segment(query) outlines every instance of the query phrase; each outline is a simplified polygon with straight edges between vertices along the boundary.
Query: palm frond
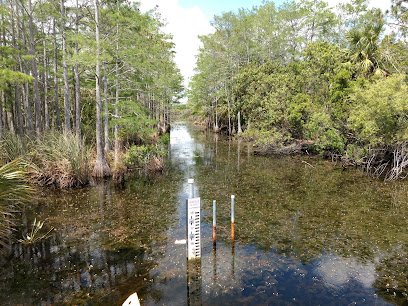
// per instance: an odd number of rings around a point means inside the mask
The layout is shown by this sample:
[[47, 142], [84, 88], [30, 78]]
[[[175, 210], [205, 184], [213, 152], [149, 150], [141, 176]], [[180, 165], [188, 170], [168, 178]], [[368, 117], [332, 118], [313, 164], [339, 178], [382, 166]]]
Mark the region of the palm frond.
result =
[[28, 196], [32, 193], [32, 189], [27, 185], [25, 177], [25, 169], [27, 165], [19, 159], [17, 159], [0, 167], [0, 247], [5, 247], [8, 243], [9, 237], [15, 224], [13, 219], [19, 210], [18, 205], [28, 200]]

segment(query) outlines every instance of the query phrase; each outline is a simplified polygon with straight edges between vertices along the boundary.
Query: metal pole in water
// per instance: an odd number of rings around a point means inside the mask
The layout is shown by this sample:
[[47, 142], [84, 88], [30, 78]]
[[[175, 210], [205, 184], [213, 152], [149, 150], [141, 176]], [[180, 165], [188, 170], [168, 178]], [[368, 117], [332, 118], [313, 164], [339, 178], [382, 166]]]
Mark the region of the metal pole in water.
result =
[[216, 200], [213, 200], [213, 230], [212, 234], [213, 244], [214, 249], [216, 246]]
[[235, 238], [234, 232], [235, 214], [235, 195], [231, 195], [231, 239], [234, 244], [234, 236]]
[[188, 178], [188, 183], [190, 186], [190, 197], [188, 198], [194, 198], [194, 180], [195, 179], [191, 178], [189, 180]]

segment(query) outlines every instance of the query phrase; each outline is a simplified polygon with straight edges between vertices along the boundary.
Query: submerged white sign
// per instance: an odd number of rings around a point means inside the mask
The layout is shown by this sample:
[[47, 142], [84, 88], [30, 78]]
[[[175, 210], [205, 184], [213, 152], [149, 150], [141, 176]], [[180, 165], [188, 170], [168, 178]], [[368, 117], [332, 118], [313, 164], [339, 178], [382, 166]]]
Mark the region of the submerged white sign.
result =
[[193, 259], [201, 257], [201, 250], [200, 227], [200, 198], [192, 198], [187, 200], [187, 235], [188, 259]]

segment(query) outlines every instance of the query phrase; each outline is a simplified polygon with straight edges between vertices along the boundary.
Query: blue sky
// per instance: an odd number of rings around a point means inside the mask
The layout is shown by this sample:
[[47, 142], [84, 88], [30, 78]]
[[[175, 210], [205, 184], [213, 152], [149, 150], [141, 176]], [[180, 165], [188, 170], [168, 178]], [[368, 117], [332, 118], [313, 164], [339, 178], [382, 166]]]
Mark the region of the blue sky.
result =
[[[251, 8], [254, 6], [258, 6], [262, 4], [263, 0], [180, 0], [179, 3], [182, 6], [186, 8], [197, 6], [201, 8], [206, 15], [211, 18], [215, 15], [219, 15], [223, 12], [234, 11], [240, 8]], [[274, 0], [275, 4], [279, 5], [284, 1], [282, 0]]]

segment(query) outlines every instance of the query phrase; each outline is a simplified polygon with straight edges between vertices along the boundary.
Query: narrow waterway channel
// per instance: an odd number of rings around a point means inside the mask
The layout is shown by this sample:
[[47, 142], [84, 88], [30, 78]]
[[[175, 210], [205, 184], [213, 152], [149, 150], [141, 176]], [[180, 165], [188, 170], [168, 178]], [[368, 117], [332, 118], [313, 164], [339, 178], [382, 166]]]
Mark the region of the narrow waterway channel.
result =
[[[25, 209], [23, 216], [28, 228], [34, 218], [45, 220], [45, 227], [54, 229], [50, 237], [34, 246], [15, 245], [10, 253], [0, 257], [0, 305], [52, 305], [61, 304], [118, 305], [134, 292], [138, 292], [142, 305], [407, 305], [408, 301], [408, 184], [403, 182], [389, 184], [369, 178], [359, 171], [347, 170], [317, 158], [301, 157], [268, 158], [252, 156], [248, 145], [196, 130], [182, 123], [172, 125], [168, 174], [148, 179], [132, 179], [121, 189], [107, 183], [79, 190], [53, 192], [44, 190], [37, 201]], [[195, 178], [195, 194], [202, 198], [202, 263], [190, 267], [187, 274], [186, 246], [174, 243], [186, 235], [185, 200], [188, 196], [187, 178]], [[229, 238], [229, 200], [231, 193], [236, 195], [236, 243], [232, 245]], [[217, 249], [213, 250], [211, 235], [212, 199], [217, 199], [218, 238]]]

